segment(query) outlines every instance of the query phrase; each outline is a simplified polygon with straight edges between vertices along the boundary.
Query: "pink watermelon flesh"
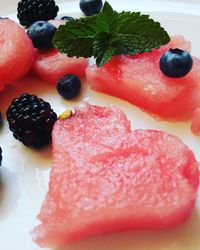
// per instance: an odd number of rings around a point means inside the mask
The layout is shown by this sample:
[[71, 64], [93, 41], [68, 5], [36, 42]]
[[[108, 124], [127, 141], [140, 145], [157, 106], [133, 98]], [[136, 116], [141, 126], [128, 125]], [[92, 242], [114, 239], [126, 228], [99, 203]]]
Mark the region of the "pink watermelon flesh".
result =
[[[81, 78], [85, 76], [85, 71], [88, 65], [88, 59], [82, 58], [74, 58], [76, 57], [71, 58], [69, 57], [65, 54], [60, 53], [57, 49], [52, 49], [52, 50], [45, 52], [38, 52], [32, 69], [33, 69], [34, 76], [35, 75], [43, 80], [52, 84], [56, 84], [60, 77], [61, 77], [68, 74], [74, 74], [80, 77]], [[60, 25], [65, 24], [66, 20], [50, 20], [49, 22], [58, 28]]]
[[200, 135], [200, 108], [197, 108], [193, 113], [192, 120], [192, 124], [191, 129], [194, 134], [199, 135]]
[[200, 104], [200, 59], [193, 57], [194, 63], [193, 67], [189, 74], [181, 78], [169, 78], [162, 74], [159, 67], [159, 61], [161, 56], [170, 48], [178, 48], [189, 51], [191, 50], [191, 45], [182, 36], [173, 36], [169, 44], [163, 46], [159, 49], [154, 49], [152, 52], [134, 56], [118, 56], [114, 57], [107, 63], [101, 67], [92, 66], [87, 68], [86, 72], [87, 80], [91, 87], [94, 90], [118, 97], [127, 101], [156, 116], [164, 119], [173, 121], [184, 120], [191, 118], [193, 112]]
[[80, 77], [80, 78], [85, 76], [85, 70], [88, 64], [88, 59], [82, 58], [74, 58], [76, 57], [71, 58], [69, 57], [65, 54], [60, 53], [57, 49], [51, 49], [50, 51], [44, 52], [39, 52], [37, 53], [35, 61], [32, 68], [34, 75], [47, 82], [52, 84], [56, 84], [60, 77], [61, 77], [68, 74], [74, 74]]
[[28, 72], [32, 65], [34, 60], [34, 56], [35, 52], [33, 47], [32, 42], [27, 35], [24, 29], [20, 27], [17, 23], [9, 19], [2, 19], [0, 22], [0, 91], [4, 89], [7, 84], [11, 83], [24, 75]]
[[182, 222], [190, 215], [196, 201], [199, 178], [198, 164], [191, 150], [176, 137], [160, 131], [144, 130], [131, 131], [129, 122], [121, 110], [114, 107], [100, 107], [85, 104], [77, 108], [73, 117], [65, 120], [57, 120], [53, 130], [53, 160], [48, 193], [38, 217], [42, 223], [33, 230], [33, 240], [41, 246], [49, 246], [60, 245], [93, 235], [114, 231], [132, 229], [156, 229], [172, 227]]

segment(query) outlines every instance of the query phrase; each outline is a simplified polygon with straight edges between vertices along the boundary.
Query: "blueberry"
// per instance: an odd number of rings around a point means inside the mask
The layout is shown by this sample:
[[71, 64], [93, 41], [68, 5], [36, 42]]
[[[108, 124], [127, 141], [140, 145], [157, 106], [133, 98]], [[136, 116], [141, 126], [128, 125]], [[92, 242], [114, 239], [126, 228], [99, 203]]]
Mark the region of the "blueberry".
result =
[[57, 90], [60, 95], [66, 99], [71, 99], [75, 97], [79, 94], [81, 87], [81, 82], [79, 78], [75, 75], [73, 74], [69, 74], [71, 75], [67, 75], [60, 78], [57, 84]]
[[160, 60], [160, 69], [164, 75], [165, 75], [172, 78], [176, 78], [183, 77], [189, 73], [192, 68], [193, 62], [193, 60], [190, 54], [186, 51], [181, 50], [177, 48], [173, 49], [169, 49], [165, 54], [163, 54]]
[[59, 19], [69, 21], [74, 20], [74, 18], [70, 16], [64, 16]]
[[49, 49], [53, 47], [52, 39], [56, 31], [57, 30], [55, 26], [51, 24], [46, 21], [38, 21], [34, 23], [28, 28], [27, 34], [31, 39], [33, 43], [33, 46], [38, 49], [44, 51]]
[[102, 0], [80, 0], [80, 5], [79, 3], [80, 8], [82, 11], [86, 16], [91, 16], [95, 14], [97, 14], [101, 11], [103, 4]]

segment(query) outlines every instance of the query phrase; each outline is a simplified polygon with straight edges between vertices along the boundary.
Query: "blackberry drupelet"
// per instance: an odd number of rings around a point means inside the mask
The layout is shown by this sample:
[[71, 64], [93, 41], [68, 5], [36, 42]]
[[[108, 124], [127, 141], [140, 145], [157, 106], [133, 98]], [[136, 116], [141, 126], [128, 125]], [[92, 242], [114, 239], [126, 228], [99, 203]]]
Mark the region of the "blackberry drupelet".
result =
[[18, 12], [17, 16], [19, 20], [21, 25], [28, 27], [33, 23], [36, 21], [46, 21], [52, 19], [53, 19], [56, 17], [59, 10], [59, 7], [56, 5], [54, 0], [21, 0], [18, 4], [17, 12]]
[[57, 115], [56, 114], [51, 107], [50, 104], [41, 99], [34, 95], [24, 93], [18, 98], [14, 99], [8, 109], [6, 114], [9, 125], [10, 130], [13, 132], [13, 136], [20, 141], [26, 146], [36, 148], [40, 148], [50, 143], [51, 139], [51, 135], [52, 129], [54, 124], [57, 119]]

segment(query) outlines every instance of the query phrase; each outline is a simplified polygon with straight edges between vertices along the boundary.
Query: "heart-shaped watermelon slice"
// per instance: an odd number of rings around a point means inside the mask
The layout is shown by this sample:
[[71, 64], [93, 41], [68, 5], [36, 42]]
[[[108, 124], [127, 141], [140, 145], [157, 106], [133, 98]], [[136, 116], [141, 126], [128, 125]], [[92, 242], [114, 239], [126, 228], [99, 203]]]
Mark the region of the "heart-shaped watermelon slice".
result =
[[115, 107], [101, 107], [84, 104], [75, 110], [75, 114], [69, 119], [56, 121], [53, 131], [53, 160], [48, 193], [38, 217], [41, 223], [33, 232], [33, 240], [42, 246], [51, 246], [63, 244], [93, 235], [114, 231], [132, 229], [157, 229], [173, 227], [184, 221], [190, 215], [195, 204], [199, 182], [199, 175], [198, 164], [191, 150], [176, 137], [161, 131], [149, 130], [138, 130], [131, 132], [130, 123], [122, 111]]

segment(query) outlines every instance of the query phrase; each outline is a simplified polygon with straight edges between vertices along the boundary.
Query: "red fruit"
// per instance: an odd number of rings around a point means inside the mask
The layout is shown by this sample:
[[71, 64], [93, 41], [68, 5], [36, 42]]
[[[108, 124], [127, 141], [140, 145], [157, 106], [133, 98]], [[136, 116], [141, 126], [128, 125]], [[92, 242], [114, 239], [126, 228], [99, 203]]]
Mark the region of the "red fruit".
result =
[[1, 19], [0, 22], [0, 91], [4, 89], [5, 85], [11, 83], [26, 74], [32, 66], [34, 58], [34, 49], [31, 41], [27, 35], [24, 29], [20, 27], [17, 23], [9, 19]]
[[[52, 50], [45, 52], [40, 52], [38, 51], [35, 62], [33, 66], [33, 72], [35, 75], [43, 80], [52, 84], [56, 84], [60, 77], [61, 77], [68, 74], [74, 74], [80, 77], [81, 78], [85, 76], [85, 72], [86, 68], [88, 65], [88, 59], [82, 58], [74, 58], [76, 57], [71, 58], [69, 57], [65, 54], [60, 53], [57, 49], [52, 49]], [[65, 23], [67, 21], [63, 20], [50, 20], [49, 22], [58, 28], [60, 25]]]
[[73, 117], [65, 120], [57, 120], [53, 130], [53, 161], [48, 194], [38, 217], [42, 223], [32, 231], [36, 242], [42, 246], [51, 246], [63, 244], [93, 235], [114, 231], [130, 229], [157, 229], [175, 226], [183, 221], [190, 215], [196, 201], [199, 178], [198, 164], [192, 152], [176, 137], [163, 132], [147, 130], [130, 131], [130, 123], [119, 109], [111, 107], [99, 107], [86, 104], [77, 109]]
[[199, 135], [200, 135], [200, 107], [196, 109], [193, 113], [192, 120], [192, 124], [191, 129], [194, 134]]
[[82, 58], [71, 58], [69, 57], [65, 54], [60, 53], [57, 49], [52, 49], [46, 52], [39, 52], [37, 53], [35, 61], [33, 65], [33, 72], [35, 75], [43, 80], [52, 84], [56, 84], [60, 77], [61, 77], [68, 74], [74, 74], [80, 77], [80, 78], [85, 76], [85, 70], [88, 64], [88, 59]]
[[190, 51], [190, 43], [180, 36], [174, 36], [169, 44], [163, 46], [159, 49], [154, 49], [152, 52], [134, 56], [118, 56], [114, 57], [107, 63], [101, 67], [91, 66], [93, 67], [88, 67], [86, 73], [88, 82], [94, 90], [106, 93], [110, 95], [116, 96], [129, 102], [152, 114], [168, 120], [183, 120], [191, 118], [192, 114], [196, 107], [200, 106], [200, 59], [193, 57], [194, 64], [192, 69], [189, 74], [181, 78], [167, 78], [160, 70], [159, 65], [160, 57], [170, 48], [178, 48]]

